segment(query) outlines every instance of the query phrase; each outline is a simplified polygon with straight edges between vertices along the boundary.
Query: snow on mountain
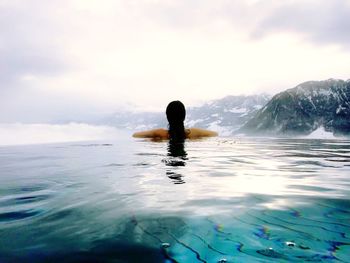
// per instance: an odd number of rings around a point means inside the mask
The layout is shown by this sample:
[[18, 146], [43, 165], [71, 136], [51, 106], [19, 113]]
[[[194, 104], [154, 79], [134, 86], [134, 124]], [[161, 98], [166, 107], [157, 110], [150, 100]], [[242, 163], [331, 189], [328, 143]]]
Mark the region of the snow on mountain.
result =
[[332, 132], [328, 132], [323, 128], [325, 127], [320, 127], [318, 128], [310, 134], [304, 137], [304, 138], [309, 139], [336, 139], [336, 138]]
[[[228, 96], [218, 100], [214, 100], [197, 107], [188, 107], [185, 123], [185, 127], [195, 127], [209, 129], [217, 131], [222, 135], [231, 135], [234, 131], [238, 129], [246, 122], [264, 105], [269, 101], [270, 96], [266, 94], [261, 95], [245, 96]], [[165, 112], [141, 112], [139, 113], [125, 112], [109, 115], [97, 123], [101, 124], [114, 126], [120, 128], [124, 128], [134, 130], [142, 130], [160, 127], [167, 127], [167, 122]]]
[[243, 96], [228, 96], [218, 100], [211, 101], [199, 107], [193, 107], [188, 109], [186, 125], [216, 130], [220, 129], [224, 134], [228, 135], [239, 129], [245, 123], [251, 118], [252, 118], [259, 109], [269, 101], [270, 96], [266, 94], [261, 95]]
[[320, 127], [324, 127], [327, 132], [331, 132], [338, 135], [350, 133], [350, 81], [330, 79], [323, 81], [309, 81], [275, 95], [268, 104], [258, 111], [256, 115], [243, 126], [240, 131], [250, 134], [298, 135], [306, 135], [311, 133]]
[[133, 130], [144, 130], [151, 129], [159, 127], [166, 127], [167, 121], [164, 113], [156, 112], [118, 112], [105, 117], [105, 118], [99, 120], [94, 124], [100, 124], [112, 126], [119, 128]]
[[[236, 134], [269, 135], [300, 135], [304, 136], [309, 134], [321, 127], [324, 127], [326, 133], [333, 133], [337, 136], [344, 134], [350, 134], [350, 80], [345, 81], [343, 80], [330, 79], [323, 81], [309, 81], [287, 90], [276, 95], [272, 98], [267, 94], [247, 96], [228, 96], [221, 99], [208, 102], [198, 107], [187, 107], [187, 114], [185, 122], [185, 127], [195, 127], [209, 129], [218, 131], [221, 136]], [[167, 128], [167, 123], [165, 112], [142, 112], [138, 113], [126, 112], [119, 112], [100, 120], [97, 124], [109, 125], [120, 128], [135, 130], [142, 130], [160, 127]]]

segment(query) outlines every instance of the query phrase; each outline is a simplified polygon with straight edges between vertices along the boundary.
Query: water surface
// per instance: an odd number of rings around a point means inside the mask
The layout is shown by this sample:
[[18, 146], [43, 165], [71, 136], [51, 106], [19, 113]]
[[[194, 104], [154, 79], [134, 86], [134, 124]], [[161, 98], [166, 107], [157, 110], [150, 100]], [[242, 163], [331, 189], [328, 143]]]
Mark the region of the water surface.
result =
[[122, 140], [22, 146], [0, 147], [0, 262], [183, 262], [350, 262], [350, 140], [261, 139], [215, 138], [206, 140], [188, 141], [183, 145], [170, 145], [166, 142], [155, 142], [126, 138]]

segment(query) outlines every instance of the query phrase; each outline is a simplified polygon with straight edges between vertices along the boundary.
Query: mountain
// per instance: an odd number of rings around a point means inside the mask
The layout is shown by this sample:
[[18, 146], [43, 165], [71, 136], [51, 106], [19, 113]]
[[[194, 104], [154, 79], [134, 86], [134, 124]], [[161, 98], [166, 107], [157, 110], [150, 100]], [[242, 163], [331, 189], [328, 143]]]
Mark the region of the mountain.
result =
[[318, 128], [323, 127], [327, 132], [332, 132], [336, 135], [346, 134], [350, 134], [350, 80], [346, 81], [342, 80], [329, 79], [324, 81], [309, 81], [301, 84], [294, 88], [287, 90], [276, 95], [262, 108], [257, 112], [255, 116], [246, 123], [239, 131], [248, 134], [271, 135], [304, 135], [309, 134]]
[[94, 124], [99, 124], [113, 126], [119, 128], [125, 129], [136, 130], [150, 129], [158, 127], [167, 127], [167, 121], [164, 113], [158, 112], [137, 112], [123, 111], [125, 112], [120, 112], [109, 115], [99, 120], [94, 122]]
[[[196, 127], [216, 130], [222, 135], [229, 135], [236, 130], [237, 130], [246, 122], [250, 119], [268, 102], [271, 97], [265, 94], [260, 95], [246, 96], [228, 96], [218, 100], [214, 100], [197, 107], [188, 107], [185, 125], [187, 127]], [[99, 120], [97, 123], [114, 126], [120, 128], [125, 128], [135, 130], [150, 129], [158, 127], [167, 127], [167, 122], [164, 109], [164, 112], [140, 112], [136, 113], [130, 112], [124, 112], [116, 113]]]
[[191, 127], [197, 127], [215, 130], [219, 132], [222, 135], [228, 135], [239, 129], [245, 123], [250, 119], [270, 100], [271, 96], [264, 94], [259, 95], [245, 96], [228, 96], [218, 100], [214, 100], [199, 107], [192, 107], [188, 109], [187, 116], [186, 126]]

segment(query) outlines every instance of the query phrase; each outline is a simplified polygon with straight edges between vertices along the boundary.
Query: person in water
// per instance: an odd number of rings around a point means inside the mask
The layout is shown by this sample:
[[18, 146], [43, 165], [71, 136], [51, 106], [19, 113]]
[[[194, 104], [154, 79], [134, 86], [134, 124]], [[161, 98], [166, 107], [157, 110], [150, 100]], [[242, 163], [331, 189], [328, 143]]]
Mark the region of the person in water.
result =
[[169, 125], [169, 130], [163, 129], [156, 129], [134, 133], [132, 137], [141, 138], [166, 139], [169, 139], [175, 141], [183, 141], [186, 139], [193, 139], [205, 137], [211, 137], [216, 136], [219, 134], [213, 131], [196, 128], [185, 129], [184, 124], [186, 113], [185, 107], [182, 102], [178, 101], [173, 101], [168, 104], [166, 110], [166, 114]]

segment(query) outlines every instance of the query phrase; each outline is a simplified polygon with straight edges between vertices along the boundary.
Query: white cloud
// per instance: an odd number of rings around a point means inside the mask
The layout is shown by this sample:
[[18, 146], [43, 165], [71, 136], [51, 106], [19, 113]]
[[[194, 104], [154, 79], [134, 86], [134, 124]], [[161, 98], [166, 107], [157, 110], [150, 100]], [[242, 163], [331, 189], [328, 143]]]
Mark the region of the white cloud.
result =
[[[7, 114], [0, 117], [0, 121], [19, 120], [28, 113], [28, 109], [34, 109], [39, 119], [41, 113], [46, 113], [45, 120], [67, 114], [66, 108], [74, 109], [68, 113], [82, 116], [84, 109], [89, 116], [89, 110], [105, 112], [127, 105], [135, 105], [142, 108], [163, 109], [171, 99], [182, 99], [186, 105], [232, 94], [252, 93], [269, 91], [273, 93], [312, 79], [318, 80], [330, 78], [348, 78], [350, 53], [343, 48], [343, 38], [333, 38], [331, 34], [325, 35], [319, 44], [313, 32], [314, 27], [320, 33], [329, 31], [320, 27], [301, 26], [288, 23], [272, 22], [283, 18], [276, 16], [276, 11], [292, 6], [295, 10], [311, 6], [300, 1], [287, 1], [285, 5], [275, 1], [216, 1], [202, 0], [180, 1], [132, 0], [106, 1], [86, 0], [44, 2], [33, 0], [29, 1], [1, 1], [0, 9], [2, 16], [0, 29], [3, 41], [0, 45], [0, 68], [7, 69], [0, 77], [1, 88], [8, 94], [0, 99], [8, 102], [0, 104], [0, 112]], [[310, 13], [299, 12], [295, 19], [300, 21], [323, 20], [316, 15], [309, 20], [303, 16]], [[320, 3], [313, 2], [314, 13], [320, 12], [328, 14]], [[83, 110], [74, 111], [75, 104]], [[339, 28], [339, 35], [347, 28]], [[343, 1], [337, 0], [336, 4], [340, 6]], [[50, 101], [41, 106], [40, 101]], [[260, 38], [251, 37], [259, 33]], [[347, 14], [346, 7], [341, 14]], [[11, 31], [6, 25], [12, 24]], [[304, 34], [311, 34], [308, 39]]]

